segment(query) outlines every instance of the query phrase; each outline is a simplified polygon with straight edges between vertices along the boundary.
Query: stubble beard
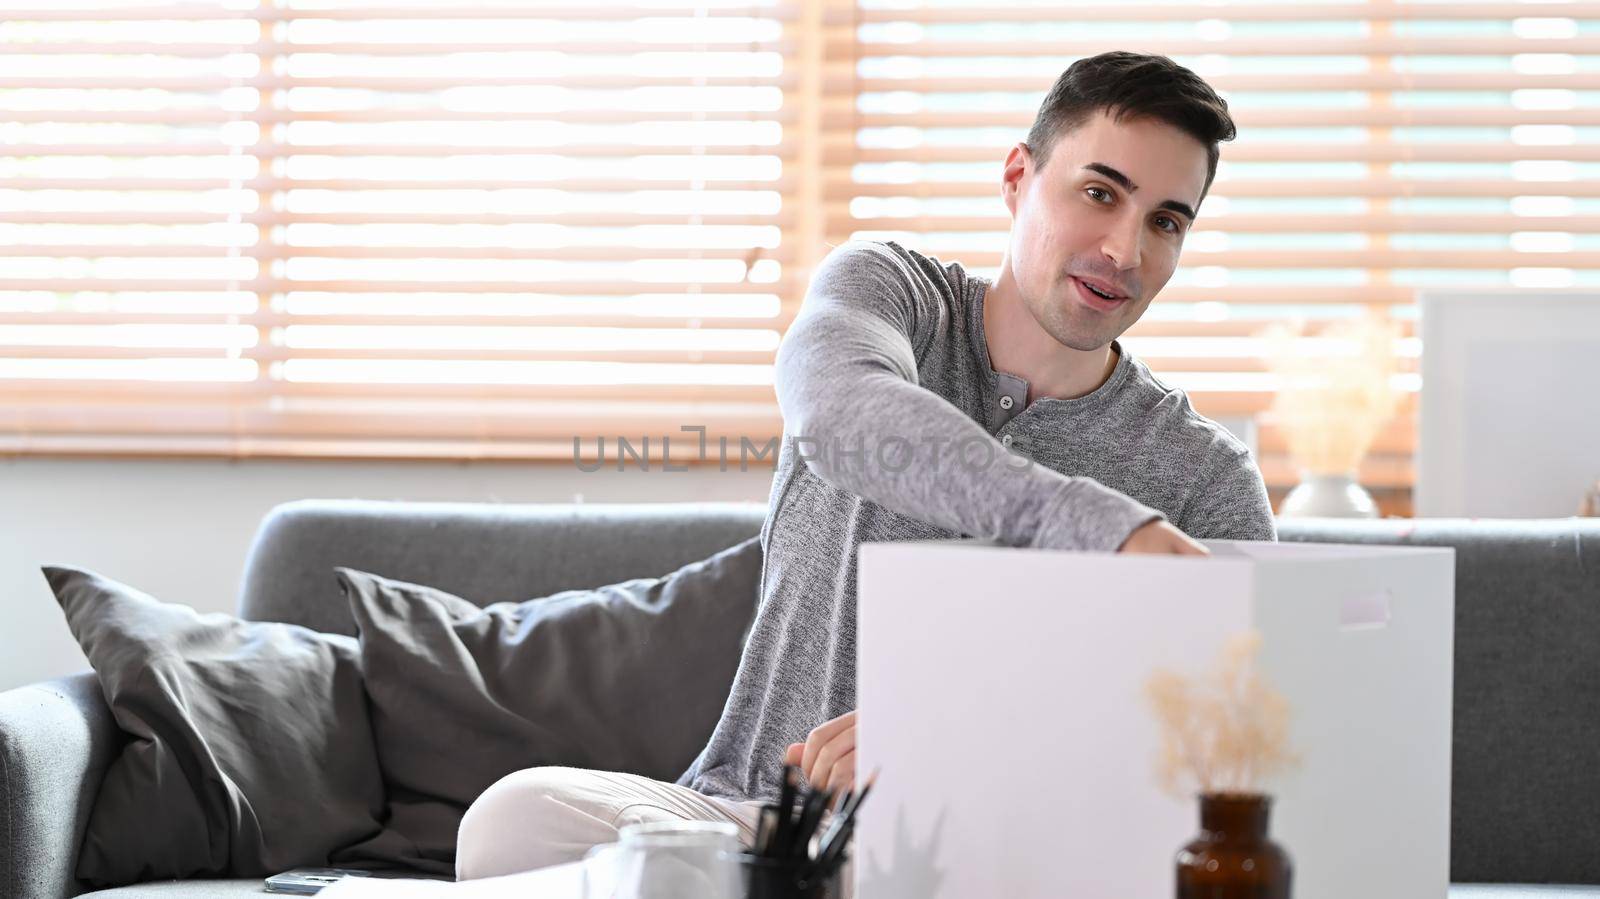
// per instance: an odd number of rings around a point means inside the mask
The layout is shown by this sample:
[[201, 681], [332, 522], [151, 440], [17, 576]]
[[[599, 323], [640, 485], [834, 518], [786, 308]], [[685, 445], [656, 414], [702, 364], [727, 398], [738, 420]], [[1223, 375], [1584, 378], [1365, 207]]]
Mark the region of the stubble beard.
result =
[[[1102, 349], [1108, 345], [1124, 331], [1119, 318], [1113, 318], [1109, 315], [1097, 316], [1085, 309], [1066, 308], [1066, 304], [1076, 304], [1076, 298], [1069, 298], [1060, 304], [1047, 306], [1042, 312], [1035, 312], [1035, 318], [1043, 329], [1062, 345], [1074, 350], [1086, 352]], [[1070, 291], [1074, 289], [1068, 282], [1066, 289]], [[1130, 299], [1123, 302], [1134, 302]]]

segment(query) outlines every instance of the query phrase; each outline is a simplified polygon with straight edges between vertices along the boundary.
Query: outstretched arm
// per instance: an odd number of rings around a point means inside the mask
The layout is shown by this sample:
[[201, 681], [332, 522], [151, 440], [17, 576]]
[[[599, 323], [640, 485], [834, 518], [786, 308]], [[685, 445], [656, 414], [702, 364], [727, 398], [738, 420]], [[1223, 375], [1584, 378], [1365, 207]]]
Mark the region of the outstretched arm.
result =
[[[1123, 547], [1133, 533], [1161, 520], [1162, 514], [1090, 478], [1066, 476], [1013, 454], [959, 408], [919, 385], [915, 347], [936, 329], [942, 306], [917, 280], [907, 261], [880, 245], [852, 241], [834, 250], [817, 269], [801, 311], [779, 347], [775, 384], [788, 438], [809, 469], [825, 482], [899, 513], [950, 530], [1012, 546], [1112, 551]], [[1144, 533], [1161, 535], [1161, 545], [1172, 545], [1178, 532], [1162, 521]]]

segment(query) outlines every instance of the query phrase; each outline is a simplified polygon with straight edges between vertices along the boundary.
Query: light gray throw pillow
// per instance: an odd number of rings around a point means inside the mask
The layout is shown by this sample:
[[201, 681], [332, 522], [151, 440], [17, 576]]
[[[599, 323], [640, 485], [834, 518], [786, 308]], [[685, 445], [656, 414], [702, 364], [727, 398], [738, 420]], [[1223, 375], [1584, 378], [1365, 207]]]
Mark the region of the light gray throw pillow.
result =
[[596, 589], [563, 591], [546, 598], [479, 606], [443, 591], [344, 568], [336, 569], [357, 624], [379, 760], [395, 814], [391, 824], [431, 852], [453, 853], [456, 824], [471, 802], [500, 777], [523, 768], [552, 765], [630, 772], [670, 781], [684, 771], [708, 740], [725, 704], [756, 603], [762, 556], [758, 539], [753, 538], [660, 578], [638, 579]]
[[107, 704], [128, 741], [110, 765], [94, 801], [77, 865], [77, 876], [95, 885], [120, 885], [148, 879], [199, 876], [261, 876], [299, 866], [328, 866], [341, 847], [364, 847], [351, 861], [398, 862], [411, 851], [402, 838], [384, 831], [384, 795], [362, 686], [357, 641], [288, 624], [251, 622], [225, 614], [201, 614], [186, 606], [166, 603], [87, 570], [50, 565], [43, 570], [74, 635], [98, 675]]

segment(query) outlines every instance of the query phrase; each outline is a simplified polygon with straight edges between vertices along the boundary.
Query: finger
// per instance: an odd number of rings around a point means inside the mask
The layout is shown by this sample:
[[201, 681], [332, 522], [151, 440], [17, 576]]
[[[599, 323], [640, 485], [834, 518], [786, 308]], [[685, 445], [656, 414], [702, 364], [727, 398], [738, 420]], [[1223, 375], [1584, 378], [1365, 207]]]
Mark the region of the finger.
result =
[[826, 772], [840, 753], [835, 744], [838, 738], [834, 741], [830, 741], [822, 746], [803, 766], [807, 780], [815, 789], [820, 789], [825, 785], [817, 782], [817, 777], [826, 778]]
[[857, 713], [853, 710], [828, 721], [815, 728], [810, 732], [810, 736], [821, 736], [823, 743], [847, 729], [854, 728]]
[[815, 789], [837, 789], [835, 778], [837, 771], [837, 763], [842, 759], [853, 754], [853, 748], [841, 750], [836, 744], [829, 744], [819, 756], [814, 767], [814, 777], [809, 780]]
[[1203, 545], [1189, 537], [1181, 531], [1174, 528], [1172, 532], [1176, 542], [1175, 553], [1185, 555], [1208, 555], [1209, 551]]
[[793, 765], [798, 766], [802, 763], [803, 753], [805, 747], [803, 743], [795, 743], [788, 746], [785, 753], [784, 763], [787, 765]]
[[856, 730], [852, 728], [833, 738], [821, 749], [807, 770], [807, 778], [814, 788], [821, 789], [826, 788], [830, 783], [831, 770], [838, 760], [854, 752], [856, 745]]
[[817, 726], [805, 738], [805, 750], [800, 761], [800, 768], [810, 777], [811, 769], [816, 763], [816, 755], [840, 730], [850, 725], [854, 719], [847, 711], [844, 715]]
[[841, 793], [845, 790], [852, 789], [855, 781], [855, 763], [856, 753], [852, 750], [836, 760], [827, 772], [826, 788]]
[[[818, 766], [818, 758], [824, 748], [836, 741], [846, 741], [836, 747], [828, 759], [833, 760], [846, 750], [856, 748], [856, 718], [852, 712], [847, 718], [837, 718], [814, 730], [805, 742], [805, 754], [800, 762], [800, 769], [805, 772], [806, 781], [810, 781]], [[843, 720], [843, 729], [836, 725]]]

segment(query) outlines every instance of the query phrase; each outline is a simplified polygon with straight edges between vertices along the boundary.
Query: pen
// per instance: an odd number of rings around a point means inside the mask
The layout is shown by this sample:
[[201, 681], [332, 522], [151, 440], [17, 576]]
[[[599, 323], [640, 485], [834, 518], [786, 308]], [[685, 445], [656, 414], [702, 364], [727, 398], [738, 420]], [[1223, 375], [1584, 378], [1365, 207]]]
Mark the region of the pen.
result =
[[797, 767], [785, 764], [781, 789], [777, 809], [777, 820], [773, 835], [769, 844], [775, 855], [781, 854], [786, 850], [793, 824], [793, 807], [795, 800]]
[[804, 859], [810, 856], [810, 841], [820, 821], [821, 814], [833, 797], [832, 791], [822, 790], [813, 790], [806, 798], [800, 817], [786, 854], [790, 856]]

